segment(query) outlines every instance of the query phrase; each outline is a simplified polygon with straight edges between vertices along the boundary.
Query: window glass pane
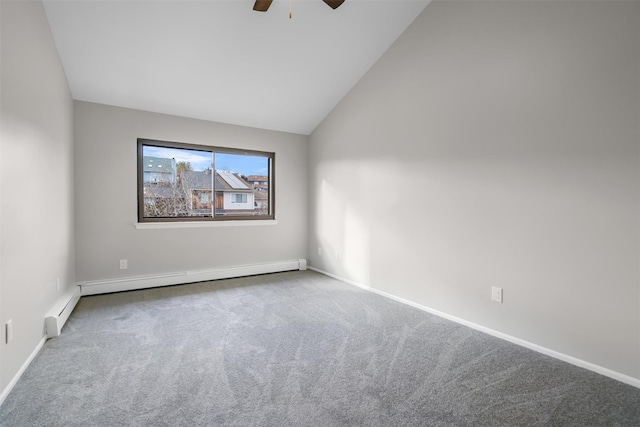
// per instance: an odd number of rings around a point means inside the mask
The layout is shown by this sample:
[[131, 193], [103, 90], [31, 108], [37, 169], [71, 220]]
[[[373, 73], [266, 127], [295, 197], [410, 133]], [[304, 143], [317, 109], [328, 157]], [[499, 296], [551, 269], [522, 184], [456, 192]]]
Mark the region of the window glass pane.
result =
[[273, 171], [275, 159], [275, 153], [172, 142], [138, 139], [138, 221], [177, 221], [271, 219], [275, 218], [274, 209], [275, 192]]
[[270, 215], [269, 157], [252, 154], [241, 154], [216, 152], [214, 165], [216, 170], [215, 189], [215, 216], [261, 216]]
[[212, 217], [212, 190], [213, 186], [212, 167], [212, 152], [197, 150], [143, 145], [142, 150], [143, 155], [142, 164], [143, 177], [144, 218], [207, 217]]

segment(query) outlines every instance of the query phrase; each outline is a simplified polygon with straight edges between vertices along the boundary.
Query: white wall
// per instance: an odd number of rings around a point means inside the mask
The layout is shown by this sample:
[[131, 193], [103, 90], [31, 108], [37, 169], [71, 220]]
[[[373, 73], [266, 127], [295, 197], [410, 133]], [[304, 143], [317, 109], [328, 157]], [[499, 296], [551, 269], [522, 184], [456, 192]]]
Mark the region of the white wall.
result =
[[[73, 106], [65, 75], [60, 62], [41, 3], [33, 1], [4, 1], [0, 2], [1, 28], [1, 54], [0, 213], [0, 318], [2, 329], [0, 344], [0, 393], [7, 388], [25, 362], [42, 341], [44, 334], [44, 318], [63, 295], [72, 289], [74, 283], [73, 190], [73, 127], [72, 120]], [[14, 339], [9, 345], [5, 343], [4, 325], [9, 319], [13, 319]], [[57, 289], [56, 279], [60, 279], [60, 290]]]
[[[401, 37], [310, 136], [310, 265], [466, 320], [640, 380], [639, 192], [640, 94], [640, 2], [516, 2], [432, 2]], [[504, 287], [504, 305], [490, 302], [490, 286]]]
[[[308, 147], [306, 136], [223, 124], [76, 101], [74, 121], [75, 156], [76, 274], [79, 282], [223, 267], [306, 258], [308, 243], [307, 161]], [[174, 229], [136, 229], [133, 225], [137, 219], [137, 138], [143, 138], [275, 152], [276, 208], [277, 225]], [[119, 259], [128, 259], [128, 270], [119, 270]]]

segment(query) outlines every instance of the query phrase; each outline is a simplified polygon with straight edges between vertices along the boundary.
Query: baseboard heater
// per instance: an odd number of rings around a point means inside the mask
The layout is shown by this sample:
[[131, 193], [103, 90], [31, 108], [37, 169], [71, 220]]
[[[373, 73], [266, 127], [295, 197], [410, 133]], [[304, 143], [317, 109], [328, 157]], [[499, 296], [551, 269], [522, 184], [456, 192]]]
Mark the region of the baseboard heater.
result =
[[263, 274], [297, 270], [307, 270], [307, 264], [306, 259], [295, 260], [229, 267], [187, 271], [155, 275], [138, 276], [125, 278], [96, 281], [91, 281], [80, 283], [81, 292], [82, 296], [125, 291], [182, 284]]
[[59, 336], [62, 328], [81, 297], [81, 290], [79, 286], [76, 286], [72, 294], [64, 298], [56, 305], [45, 319], [46, 334], [48, 338], [51, 338]]

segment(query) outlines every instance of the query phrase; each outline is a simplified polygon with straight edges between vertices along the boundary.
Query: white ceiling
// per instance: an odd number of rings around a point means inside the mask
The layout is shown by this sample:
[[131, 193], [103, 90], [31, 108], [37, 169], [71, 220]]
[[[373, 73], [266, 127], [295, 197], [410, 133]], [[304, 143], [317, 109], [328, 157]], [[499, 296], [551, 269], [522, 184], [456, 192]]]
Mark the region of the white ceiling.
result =
[[313, 130], [427, 5], [430, 0], [348, 0], [334, 11], [320, 0], [292, 0], [293, 19], [289, 19], [289, 0], [274, 0], [268, 13], [253, 12], [253, 0], [43, 0], [44, 6], [74, 99], [246, 126], [304, 134], [310, 134]]

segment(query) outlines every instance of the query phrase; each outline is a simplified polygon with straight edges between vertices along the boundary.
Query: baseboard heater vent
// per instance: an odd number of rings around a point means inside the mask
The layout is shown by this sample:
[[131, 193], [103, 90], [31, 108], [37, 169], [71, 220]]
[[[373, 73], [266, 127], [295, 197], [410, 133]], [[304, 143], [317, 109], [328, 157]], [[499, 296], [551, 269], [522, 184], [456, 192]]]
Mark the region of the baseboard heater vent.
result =
[[79, 286], [77, 286], [71, 295], [66, 297], [59, 302], [45, 319], [46, 334], [48, 338], [51, 338], [59, 336], [62, 328], [81, 297], [81, 290]]
[[199, 270], [195, 270], [155, 275], [140, 276], [108, 280], [84, 282], [80, 284], [82, 296], [134, 290], [157, 287], [223, 279], [279, 272], [308, 269], [306, 259], [296, 259], [296, 260], [273, 262], [269, 263]]

